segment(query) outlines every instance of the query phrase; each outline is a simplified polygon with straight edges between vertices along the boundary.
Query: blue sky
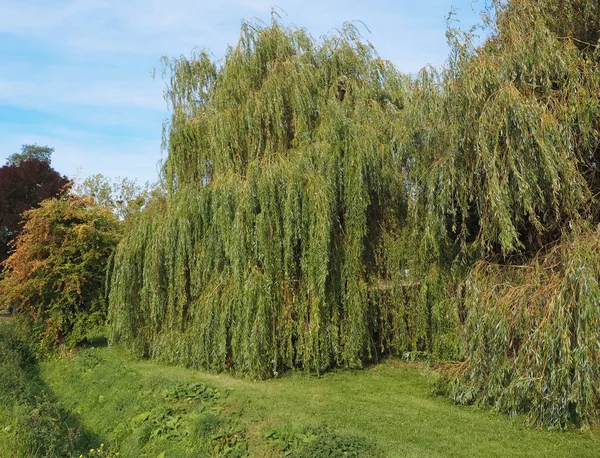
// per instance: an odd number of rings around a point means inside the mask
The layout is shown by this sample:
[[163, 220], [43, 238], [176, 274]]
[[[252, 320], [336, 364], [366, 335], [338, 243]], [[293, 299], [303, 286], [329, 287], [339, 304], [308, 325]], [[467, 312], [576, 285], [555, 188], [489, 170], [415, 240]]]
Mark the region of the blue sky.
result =
[[448, 51], [445, 35], [445, 18], [453, 7], [463, 26], [468, 27], [476, 21], [482, 1], [462, 0], [386, 1], [262, 0], [0, 0], [0, 163], [26, 143], [55, 146], [52, 167], [67, 176], [83, 178], [96, 173], [137, 179], [141, 182], [157, 180], [157, 162], [161, 159], [160, 143], [162, 122], [169, 116], [161, 94], [164, 86], [160, 77], [152, 78], [154, 68], [160, 75], [160, 56], [187, 55], [195, 47], [208, 48], [217, 59], [223, 56], [226, 46], [237, 41], [242, 18], [258, 18], [269, 21], [271, 8], [276, 5], [283, 10], [281, 22], [306, 28], [316, 38], [347, 21], [362, 20], [372, 33], [364, 32], [365, 38], [372, 42], [382, 57], [391, 61], [402, 71], [413, 72], [428, 64], [442, 66]]

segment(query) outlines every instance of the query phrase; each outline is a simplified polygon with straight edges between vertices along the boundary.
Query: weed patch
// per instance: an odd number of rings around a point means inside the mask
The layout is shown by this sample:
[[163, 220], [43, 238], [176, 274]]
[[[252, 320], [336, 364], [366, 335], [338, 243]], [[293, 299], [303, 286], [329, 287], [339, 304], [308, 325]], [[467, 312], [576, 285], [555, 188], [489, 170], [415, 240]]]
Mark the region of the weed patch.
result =
[[383, 456], [375, 443], [363, 437], [341, 434], [326, 426], [312, 426], [299, 423], [292, 423], [283, 427], [274, 429], [268, 432], [265, 437], [270, 444], [277, 448], [285, 455], [293, 458], [344, 457], [378, 457]]

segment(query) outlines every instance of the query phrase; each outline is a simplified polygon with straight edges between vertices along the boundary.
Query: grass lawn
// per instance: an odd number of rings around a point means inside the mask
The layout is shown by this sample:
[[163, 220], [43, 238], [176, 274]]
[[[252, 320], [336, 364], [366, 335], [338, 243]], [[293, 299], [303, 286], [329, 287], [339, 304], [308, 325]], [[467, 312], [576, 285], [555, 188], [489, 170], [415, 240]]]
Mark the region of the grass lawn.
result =
[[[74, 415], [91, 436], [106, 443], [105, 447], [125, 457], [228, 456], [282, 456], [287, 451], [293, 456], [327, 456], [486, 457], [597, 457], [600, 453], [600, 431], [596, 426], [588, 431], [550, 432], [522, 427], [523, 417], [511, 418], [480, 409], [456, 406], [446, 399], [432, 396], [430, 386], [433, 375], [424, 367], [391, 359], [361, 371], [333, 371], [319, 377], [298, 373], [267, 381], [250, 381], [225, 375], [212, 375], [188, 369], [133, 359], [126, 350], [117, 346], [82, 349], [73, 356], [41, 363], [40, 377], [63, 407]], [[321, 449], [304, 445], [317, 437], [321, 442]]]

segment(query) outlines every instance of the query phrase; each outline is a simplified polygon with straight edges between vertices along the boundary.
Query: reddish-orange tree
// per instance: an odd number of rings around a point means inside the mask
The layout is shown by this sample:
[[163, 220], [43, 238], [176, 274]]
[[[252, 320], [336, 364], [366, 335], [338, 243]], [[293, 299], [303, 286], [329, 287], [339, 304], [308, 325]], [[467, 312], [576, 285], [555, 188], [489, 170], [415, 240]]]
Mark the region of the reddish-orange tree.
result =
[[10, 243], [22, 229], [23, 212], [38, 206], [41, 201], [64, 193], [68, 188], [68, 178], [61, 175], [50, 166], [49, 160], [43, 160], [35, 156], [28, 157], [22, 155], [14, 155], [9, 158], [9, 162], [0, 168], [0, 263], [8, 256]]
[[103, 322], [106, 312], [106, 303], [104, 295], [104, 284], [107, 262], [119, 238], [119, 224], [112, 212], [89, 199], [73, 196], [58, 199], [49, 199], [43, 202], [39, 208], [27, 211], [24, 215], [26, 221], [22, 234], [17, 237], [14, 251], [5, 263], [5, 275], [0, 284], [0, 306], [12, 306], [17, 315], [29, 322], [34, 338], [39, 341], [44, 349], [49, 349], [56, 345], [64, 343], [71, 346], [83, 340], [90, 329]]

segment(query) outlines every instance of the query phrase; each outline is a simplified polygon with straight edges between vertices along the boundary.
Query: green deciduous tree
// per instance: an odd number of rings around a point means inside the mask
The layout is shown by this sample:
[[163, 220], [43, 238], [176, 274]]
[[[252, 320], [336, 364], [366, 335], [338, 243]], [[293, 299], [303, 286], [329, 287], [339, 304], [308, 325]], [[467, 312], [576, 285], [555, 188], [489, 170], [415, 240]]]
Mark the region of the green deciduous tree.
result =
[[12, 154], [7, 159], [7, 165], [13, 165], [18, 166], [24, 161], [31, 159], [35, 159], [46, 162], [49, 164], [51, 163], [51, 156], [54, 151], [53, 147], [46, 146], [42, 146], [35, 144], [24, 144], [21, 148], [21, 152]]
[[96, 174], [85, 178], [81, 183], [74, 185], [74, 192], [79, 195], [92, 197], [94, 201], [111, 209], [120, 220], [125, 220], [137, 215], [141, 211], [153, 192], [153, 187], [147, 182], [144, 186], [140, 185], [134, 180], [119, 177], [112, 179], [101, 174]]
[[[168, 88], [166, 95], [174, 113], [165, 133], [169, 153], [165, 166], [166, 186], [171, 192], [160, 205], [144, 213], [139, 224], [127, 236], [116, 255], [110, 295], [113, 338], [132, 344], [141, 353], [221, 371], [227, 368], [261, 377], [293, 366], [318, 371], [337, 365], [358, 366], [384, 351], [437, 350], [452, 354], [456, 349], [450, 338], [445, 345], [430, 328], [452, 320], [451, 312], [430, 316], [428, 294], [413, 293], [403, 267], [386, 263], [386, 244], [393, 244], [400, 236], [407, 204], [406, 177], [400, 168], [395, 121], [407, 102], [406, 79], [389, 63], [379, 58], [371, 46], [361, 41], [357, 28], [347, 25], [338, 33], [317, 43], [303, 29], [287, 29], [276, 22], [266, 27], [245, 23], [238, 45], [229, 49], [223, 67], [218, 67], [204, 51], [192, 57], [166, 61]], [[393, 289], [411, 289], [410, 299], [390, 294]]]
[[497, 4], [494, 33], [480, 49], [458, 42], [448, 70], [442, 74], [442, 139], [432, 158], [421, 165], [426, 189], [437, 190], [429, 202], [434, 216], [447, 211], [466, 250], [477, 253], [455, 300], [465, 317], [466, 360], [461, 366], [451, 391], [457, 401], [492, 405], [505, 412], [526, 412], [530, 423], [562, 428], [570, 422], [588, 422], [598, 417], [600, 373], [592, 368], [598, 365], [600, 294], [597, 284], [600, 261], [595, 228], [598, 222], [598, 168], [600, 103], [597, 96], [600, 79], [598, 47], [598, 2], [583, 0], [570, 2], [521, 0]]

